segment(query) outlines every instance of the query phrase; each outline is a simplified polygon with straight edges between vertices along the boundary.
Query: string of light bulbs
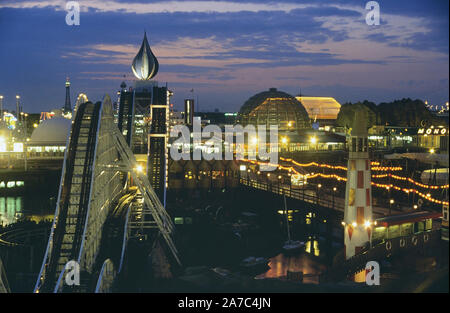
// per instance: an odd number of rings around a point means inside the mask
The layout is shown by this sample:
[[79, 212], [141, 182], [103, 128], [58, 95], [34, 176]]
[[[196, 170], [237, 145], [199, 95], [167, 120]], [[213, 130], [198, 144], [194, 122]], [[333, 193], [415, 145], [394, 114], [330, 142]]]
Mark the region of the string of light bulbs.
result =
[[[293, 172], [298, 175], [303, 175], [307, 179], [313, 179], [319, 177], [329, 179], [335, 179], [338, 181], [347, 181], [347, 178], [334, 174], [311, 173], [303, 174], [299, 173], [296, 169], [292, 167], [288, 167], [280, 165], [263, 162], [252, 160], [240, 160], [246, 162], [258, 165], [268, 166], [272, 166], [279, 169], [288, 171], [289, 173]], [[402, 191], [408, 194], [410, 193], [414, 193], [427, 200], [433, 203], [449, 205], [449, 201], [443, 201], [436, 199], [432, 198], [430, 194], [425, 194], [415, 189], [409, 188], [411, 189], [402, 188], [392, 184], [386, 185], [388, 184], [382, 184], [371, 182], [371, 185], [375, 187], [388, 189], [392, 188], [399, 191]]]

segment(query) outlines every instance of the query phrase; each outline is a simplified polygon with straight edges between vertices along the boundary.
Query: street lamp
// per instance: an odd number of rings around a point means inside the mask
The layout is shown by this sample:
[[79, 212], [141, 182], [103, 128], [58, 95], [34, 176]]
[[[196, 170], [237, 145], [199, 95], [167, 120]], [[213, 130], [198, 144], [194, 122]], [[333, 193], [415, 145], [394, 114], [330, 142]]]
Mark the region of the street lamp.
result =
[[19, 110], [20, 112], [19, 104], [20, 96], [18, 95], [16, 95], [16, 114], [18, 122], [20, 123], [20, 115]]
[[288, 138], [286, 137], [282, 137], [281, 140], [282, 145], [283, 145], [285, 150], [288, 151], [288, 145], [287, 147], [288, 142]]
[[309, 138], [309, 140], [311, 144], [311, 145], [315, 146], [315, 150], [317, 150], [317, 137], [315, 136], [313, 136]]
[[21, 120], [24, 122], [22, 126], [23, 126], [24, 132], [23, 131], [23, 136], [27, 137], [27, 120], [28, 114], [23, 112], [20, 112], [20, 116], [22, 116]]
[[3, 95], [0, 95], [0, 121], [4, 120], [3, 119], [3, 97], [4, 99]]
[[316, 198], [316, 204], [319, 204], [319, 191], [322, 186], [320, 183], [317, 185]]
[[390, 199], [389, 204], [390, 202], [389, 215], [391, 215], [391, 212], [392, 206], [394, 203], [394, 199]]
[[332, 199], [332, 207], [334, 210], [335, 206], [335, 193], [337, 190], [337, 188], [335, 187], [333, 188]]
[[141, 165], [137, 165], [135, 169], [136, 172], [138, 173], [142, 173], [143, 171], [143, 166]]

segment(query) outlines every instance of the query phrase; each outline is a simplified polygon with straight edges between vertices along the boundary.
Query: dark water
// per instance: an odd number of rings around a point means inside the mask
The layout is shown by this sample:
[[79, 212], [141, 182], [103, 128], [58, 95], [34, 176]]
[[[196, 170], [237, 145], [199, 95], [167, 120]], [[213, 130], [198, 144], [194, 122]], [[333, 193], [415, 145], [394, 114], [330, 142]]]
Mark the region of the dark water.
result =
[[[257, 279], [285, 277], [288, 270], [292, 272], [304, 272], [304, 283], [318, 283], [319, 275], [325, 272], [330, 264], [333, 257], [342, 246], [339, 236], [339, 226], [333, 225], [334, 238], [327, 230], [331, 219], [315, 212], [311, 205], [305, 206], [297, 202], [286, 201], [288, 206], [291, 238], [305, 242], [305, 249], [296, 255], [287, 256], [282, 253], [282, 247], [287, 238], [286, 214], [284, 214], [282, 198], [256, 193], [242, 192], [235, 195], [230, 194], [223, 197], [203, 198], [203, 208], [214, 203], [216, 207], [223, 206], [221, 210], [208, 215], [200, 205], [184, 200], [181, 207], [187, 207], [191, 206], [201, 213], [201, 217], [189, 212], [178, 212], [171, 215], [193, 216], [193, 225], [180, 225], [176, 227], [179, 239], [177, 243], [183, 259], [183, 264], [187, 266], [197, 266], [220, 267], [239, 271], [237, 265], [245, 258], [251, 256], [268, 258], [270, 269], [266, 272], [256, 276]], [[238, 232], [229, 225], [238, 225], [239, 223], [257, 225], [257, 229]], [[252, 212], [257, 215], [253, 217], [241, 216], [243, 212]]]
[[13, 195], [0, 195], [0, 225], [6, 226], [25, 219], [39, 222], [39, 221], [51, 219], [55, 209], [55, 203], [56, 195], [52, 192], [38, 192], [34, 193], [26, 192]]
[[[211, 267], [220, 266], [232, 268], [245, 258], [251, 256], [258, 257], [262, 256], [270, 259], [268, 271], [257, 276], [259, 279], [285, 277], [288, 270], [292, 272], [304, 272], [304, 283], [318, 283], [318, 276], [325, 271], [336, 251], [340, 248], [338, 240], [327, 237], [326, 232], [326, 220], [316, 215], [308, 208], [288, 203], [289, 209], [288, 219], [289, 219], [291, 235], [293, 239], [305, 242], [305, 249], [296, 255], [286, 256], [281, 252], [281, 248], [287, 237], [286, 217], [282, 209], [279, 199], [272, 201], [263, 200], [259, 203], [250, 199], [252, 207], [244, 205], [242, 209], [236, 207], [237, 200], [242, 199], [240, 194], [235, 198], [225, 195], [223, 199], [213, 198], [224, 207], [222, 220], [213, 219], [209, 216], [196, 217], [193, 225], [177, 225], [178, 240], [177, 245], [182, 255], [183, 263], [187, 266], [205, 265]], [[0, 196], [0, 220], [3, 225], [11, 224], [23, 219], [31, 219], [38, 221], [45, 219], [51, 219], [55, 206], [55, 192], [48, 192], [32, 193], [28, 192], [21, 195], [9, 196]], [[256, 221], [257, 229], [243, 232], [238, 236], [228, 228], [223, 228], [224, 224], [243, 222], [240, 213], [259, 207], [259, 211], [252, 210], [258, 214]], [[174, 217], [178, 215], [192, 215], [183, 211], [183, 213], [171, 212]], [[184, 202], [181, 206], [186, 209], [188, 203]], [[203, 199], [206, 204], [210, 203], [209, 199]]]
[[39, 222], [43, 219], [47, 219], [54, 213], [57, 194], [58, 194], [61, 171], [57, 169], [41, 169], [39, 170], [31, 170], [27, 171], [19, 170], [6, 170], [0, 171], [0, 225], [9, 225], [26, 218], [27, 219], [32, 219]]
[[[325, 272], [327, 268], [326, 262], [313, 256], [309, 253], [304, 252], [293, 256], [287, 256], [281, 253], [271, 258], [269, 263], [270, 269], [266, 272], [256, 276], [257, 279], [270, 278], [279, 278], [287, 276], [287, 271], [296, 272], [303, 272], [304, 276], [303, 283], [319, 283], [319, 275]], [[317, 241], [313, 241], [312, 244], [317, 244]]]

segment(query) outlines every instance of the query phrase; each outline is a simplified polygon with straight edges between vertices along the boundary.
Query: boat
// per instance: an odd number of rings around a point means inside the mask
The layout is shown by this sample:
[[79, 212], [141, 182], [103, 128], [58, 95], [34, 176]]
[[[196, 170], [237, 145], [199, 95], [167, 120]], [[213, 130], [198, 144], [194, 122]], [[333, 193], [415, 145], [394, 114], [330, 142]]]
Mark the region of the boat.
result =
[[300, 252], [305, 247], [305, 243], [300, 241], [291, 240], [287, 240], [283, 246], [283, 252], [286, 254]]
[[269, 263], [269, 259], [262, 257], [255, 257], [251, 256], [246, 258], [241, 262], [239, 266], [242, 271], [247, 273], [254, 274], [258, 274], [266, 272], [271, 267], [267, 264]]
[[216, 268], [211, 268], [211, 270], [217, 274], [222, 277], [229, 277], [233, 274], [228, 270], [220, 267], [214, 267]]
[[289, 225], [288, 212], [286, 202], [286, 198], [284, 194], [284, 204], [286, 220], [287, 230], [288, 239], [284, 244], [282, 248], [283, 248], [283, 253], [288, 254], [294, 254], [299, 252], [303, 250], [305, 246], [305, 243], [300, 241], [294, 240], [291, 239], [290, 229]]

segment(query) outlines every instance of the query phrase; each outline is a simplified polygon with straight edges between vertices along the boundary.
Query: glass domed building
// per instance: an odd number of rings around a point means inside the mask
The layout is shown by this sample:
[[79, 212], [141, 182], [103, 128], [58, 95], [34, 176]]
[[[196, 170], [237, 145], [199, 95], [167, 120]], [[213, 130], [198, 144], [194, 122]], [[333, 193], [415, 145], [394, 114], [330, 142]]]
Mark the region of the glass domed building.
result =
[[300, 131], [311, 127], [309, 115], [301, 103], [294, 97], [284, 92], [279, 91], [275, 88], [270, 88], [269, 90], [257, 94], [248, 99], [241, 108], [241, 109], [238, 115], [238, 122], [244, 126], [251, 125], [265, 125], [267, 130], [269, 129], [271, 125], [277, 125], [280, 132], [287, 132]]

